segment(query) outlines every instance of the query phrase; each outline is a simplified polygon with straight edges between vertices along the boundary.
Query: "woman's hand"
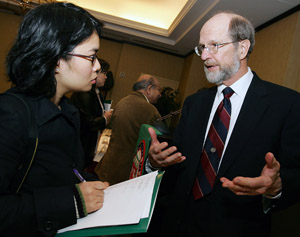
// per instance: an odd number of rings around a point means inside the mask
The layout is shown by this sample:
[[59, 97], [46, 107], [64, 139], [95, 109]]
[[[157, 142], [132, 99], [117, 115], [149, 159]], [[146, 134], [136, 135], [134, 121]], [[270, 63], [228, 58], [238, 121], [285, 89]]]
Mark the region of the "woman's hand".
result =
[[98, 210], [103, 207], [104, 197], [104, 192], [103, 190], [107, 188], [110, 185], [106, 182], [95, 181], [91, 182], [83, 182], [79, 184], [78, 184], [84, 199], [87, 212], [88, 213], [90, 213]]

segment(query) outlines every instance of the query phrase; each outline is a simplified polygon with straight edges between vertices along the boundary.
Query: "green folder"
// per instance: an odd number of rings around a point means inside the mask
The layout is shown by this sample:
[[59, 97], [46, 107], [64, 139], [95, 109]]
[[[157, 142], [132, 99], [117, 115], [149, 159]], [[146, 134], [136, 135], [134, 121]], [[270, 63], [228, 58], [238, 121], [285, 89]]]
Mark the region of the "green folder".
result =
[[162, 135], [162, 133], [154, 127], [150, 125], [146, 124], [142, 124], [140, 128], [139, 134], [135, 149], [135, 154], [133, 158], [133, 162], [130, 174], [130, 179], [143, 175], [145, 173], [144, 169], [146, 157], [148, 156], [149, 148], [151, 144], [151, 138], [149, 133], [148, 130], [149, 127], [153, 128], [156, 133], [157, 136]]
[[56, 236], [61, 237], [66, 237], [70, 236], [74, 237], [85, 236], [95, 236], [108, 235], [123, 234], [138, 233], [142, 233], [147, 232], [151, 219], [159, 188], [164, 172], [159, 172], [156, 178], [153, 191], [149, 216], [150, 217], [141, 219], [139, 223], [138, 224], [122, 225], [116, 226], [98, 227], [78, 230], [70, 231], [62, 233], [57, 234]]

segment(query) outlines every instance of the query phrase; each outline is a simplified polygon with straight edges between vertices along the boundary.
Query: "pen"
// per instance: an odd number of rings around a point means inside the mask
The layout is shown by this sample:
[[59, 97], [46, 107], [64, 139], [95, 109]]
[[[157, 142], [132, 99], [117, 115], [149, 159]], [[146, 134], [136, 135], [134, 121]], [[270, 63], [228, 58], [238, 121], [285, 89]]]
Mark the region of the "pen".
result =
[[78, 170], [74, 168], [73, 170], [75, 175], [76, 175], [81, 182], [86, 182], [86, 181], [81, 175], [78, 171]]

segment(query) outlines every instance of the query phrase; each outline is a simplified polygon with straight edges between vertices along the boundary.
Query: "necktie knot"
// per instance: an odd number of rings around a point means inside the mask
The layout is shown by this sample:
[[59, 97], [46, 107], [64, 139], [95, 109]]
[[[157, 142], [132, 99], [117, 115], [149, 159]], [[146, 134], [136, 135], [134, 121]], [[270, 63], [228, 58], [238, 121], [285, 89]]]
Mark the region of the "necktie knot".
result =
[[224, 97], [228, 99], [232, 96], [234, 92], [230, 87], [225, 87], [227, 88], [223, 89], [222, 94], [223, 92]]

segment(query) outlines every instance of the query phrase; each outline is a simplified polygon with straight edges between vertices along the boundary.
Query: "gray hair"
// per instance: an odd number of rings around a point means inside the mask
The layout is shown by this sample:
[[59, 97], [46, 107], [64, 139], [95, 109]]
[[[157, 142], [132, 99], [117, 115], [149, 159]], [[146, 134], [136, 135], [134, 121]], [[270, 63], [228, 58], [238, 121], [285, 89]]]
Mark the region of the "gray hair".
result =
[[247, 58], [249, 58], [250, 55], [253, 50], [255, 43], [255, 31], [253, 26], [250, 21], [245, 18], [238, 15], [235, 15], [231, 20], [230, 24], [229, 25], [229, 34], [233, 41], [239, 41], [246, 40], [246, 39], [250, 41], [250, 46], [247, 54]]
[[156, 86], [155, 82], [153, 77], [148, 77], [150, 78], [146, 79], [135, 82], [132, 88], [133, 91], [144, 90], [150, 85], [152, 86]]

